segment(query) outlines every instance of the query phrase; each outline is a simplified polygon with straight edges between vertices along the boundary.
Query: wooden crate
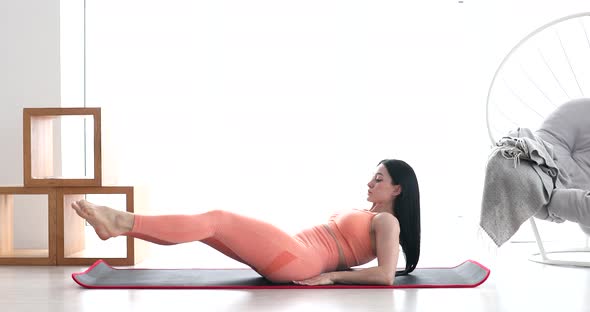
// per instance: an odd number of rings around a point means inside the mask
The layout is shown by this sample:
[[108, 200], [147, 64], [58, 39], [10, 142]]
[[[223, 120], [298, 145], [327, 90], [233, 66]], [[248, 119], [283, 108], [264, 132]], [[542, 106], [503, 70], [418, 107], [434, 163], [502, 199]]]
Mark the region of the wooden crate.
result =
[[[7, 265], [55, 265], [57, 257], [56, 233], [57, 229], [56, 222], [57, 218], [56, 209], [56, 190], [51, 188], [36, 188], [14, 187], [0, 187], [0, 264]], [[48, 244], [46, 249], [16, 249], [14, 245], [14, 221], [15, 207], [14, 198], [19, 195], [47, 195], [48, 232], [47, 230]]]
[[[25, 187], [60, 187], [102, 186], [101, 150], [101, 108], [23, 108], [23, 151], [24, 183]], [[92, 117], [93, 127], [93, 135], [91, 144], [93, 148], [93, 177], [71, 177], [58, 175], [56, 165], [54, 161], [54, 152], [59, 146], [59, 136], [55, 132], [56, 128], [60, 129], [57, 124], [62, 116]], [[82, 135], [86, 129], [80, 129]]]
[[[133, 187], [117, 186], [110, 186], [106, 187], [59, 188], [57, 194], [57, 265], [88, 265], [92, 264], [99, 259], [103, 259], [112, 265], [124, 266], [129, 265], [134, 265], [142, 259], [143, 255], [143, 251], [139, 249], [133, 237], [122, 237], [126, 240], [122, 256], [110, 256], [111, 250], [102, 254], [94, 252], [91, 246], [86, 246], [86, 230], [91, 229], [82, 218], [81, 219], [71, 207], [72, 202], [84, 198], [88, 195], [96, 194], [107, 195], [121, 195], [125, 196], [125, 211], [130, 212], [134, 212], [134, 198]], [[104, 242], [105, 244], [114, 239], [110, 239]], [[96, 235], [93, 231], [88, 235]], [[96, 204], [103, 204], [97, 201]]]

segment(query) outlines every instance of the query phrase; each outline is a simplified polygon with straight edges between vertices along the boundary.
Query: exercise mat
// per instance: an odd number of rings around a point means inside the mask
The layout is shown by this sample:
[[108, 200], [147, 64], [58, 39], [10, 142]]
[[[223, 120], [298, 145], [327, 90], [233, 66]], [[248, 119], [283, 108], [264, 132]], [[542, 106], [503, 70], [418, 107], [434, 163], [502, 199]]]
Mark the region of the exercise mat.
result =
[[292, 284], [279, 284], [270, 282], [251, 269], [162, 269], [140, 268], [115, 268], [109, 265], [103, 260], [99, 260], [85, 271], [72, 274], [72, 278], [80, 285], [87, 288], [104, 289], [268, 289], [335, 288], [466, 288], [475, 287], [485, 282], [490, 273], [489, 269], [475, 261], [468, 260], [454, 267], [447, 267], [417, 268], [409, 275], [396, 277], [393, 286], [371, 285], [356, 285], [342, 284], [311, 286]]

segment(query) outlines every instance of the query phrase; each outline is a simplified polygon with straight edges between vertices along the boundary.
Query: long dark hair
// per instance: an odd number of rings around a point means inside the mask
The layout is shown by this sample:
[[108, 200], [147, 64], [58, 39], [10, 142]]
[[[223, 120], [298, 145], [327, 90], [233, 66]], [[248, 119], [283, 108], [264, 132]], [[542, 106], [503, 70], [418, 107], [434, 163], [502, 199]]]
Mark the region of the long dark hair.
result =
[[420, 224], [420, 199], [418, 182], [414, 171], [410, 165], [403, 161], [394, 159], [385, 159], [379, 163], [385, 166], [392, 180], [392, 184], [397, 185], [401, 185], [401, 192], [395, 199], [393, 213], [398, 220], [400, 225], [400, 242], [406, 261], [406, 266], [404, 270], [396, 271], [396, 276], [407, 275], [415, 269], [419, 259], [421, 231]]

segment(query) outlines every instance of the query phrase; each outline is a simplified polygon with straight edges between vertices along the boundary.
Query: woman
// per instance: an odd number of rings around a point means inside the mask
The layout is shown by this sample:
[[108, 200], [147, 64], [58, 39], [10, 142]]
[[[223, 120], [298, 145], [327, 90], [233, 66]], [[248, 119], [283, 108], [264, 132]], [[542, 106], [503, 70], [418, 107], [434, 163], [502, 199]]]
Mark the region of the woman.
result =
[[[294, 236], [289, 235], [272, 225], [258, 220], [221, 210], [216, 210], [194, 215], [176, 215], [144, 216], [95, 205], [83, 200], [73, 203], [72, 208], [92, 225], [100, 238], [104, 240], [121, 235], [130, 236], [156, 243], [168, 245], [196, 241], [201, 241], [230, 257], [251, 267], [268, 280], [279, 283], [292, 282], [303, 285], [323, 285], [336, 283], [393, 285], [395, 275], [404, 275], [413, 271], [417, 265], [420, 249], [420, 211], [418, 183], [413, 169], [406, 163], [400, 160], [389, 159], [380, 162], [374, 175], [368, 185], [368, 200], [373, 206], [368, 210], [357, 209], [333, 215], [327, 223], [307, 229]], [[404, 270], [396, 272], [399, 253], [400, 244], [406, 258], [406, 266]], [[377, 257], [378, 266], [354, 270], [349, 268], [370, 262]]]

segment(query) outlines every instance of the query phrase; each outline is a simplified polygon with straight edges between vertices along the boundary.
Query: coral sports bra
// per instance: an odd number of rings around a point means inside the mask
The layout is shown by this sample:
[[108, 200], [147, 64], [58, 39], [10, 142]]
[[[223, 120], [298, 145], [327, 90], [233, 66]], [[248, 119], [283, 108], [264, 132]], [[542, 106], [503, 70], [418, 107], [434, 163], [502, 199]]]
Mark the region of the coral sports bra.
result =
[[356, 209], [332, 215], [329, 220], [328, 225], [334, 233], [338, 242], [342, 248], [347, 267], [351, 267], [361, 265], [372, 261], [376, 256], [371, 244], [371, 228], [372, 220], [376, 213], [366, 210]]

